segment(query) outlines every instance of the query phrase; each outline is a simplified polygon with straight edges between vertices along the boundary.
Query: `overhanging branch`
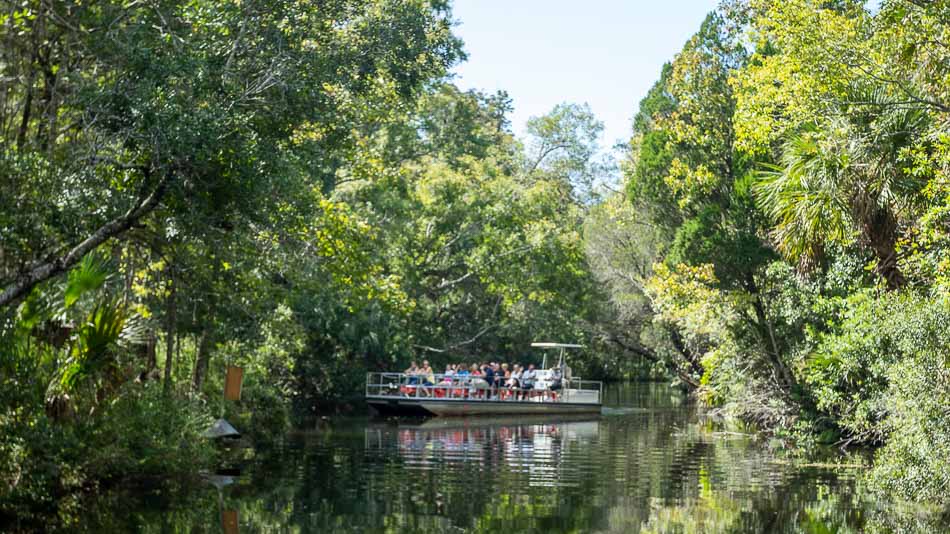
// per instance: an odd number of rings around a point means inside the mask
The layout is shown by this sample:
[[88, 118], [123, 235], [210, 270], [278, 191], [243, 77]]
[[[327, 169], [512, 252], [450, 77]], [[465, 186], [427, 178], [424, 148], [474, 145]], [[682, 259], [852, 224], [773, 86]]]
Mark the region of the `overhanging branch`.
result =
[[89, 236], [71, 249], [64, 255], [35, 265], [20, 275], [0, 293], [0, 308], [7, 306], [32, 290], [36, 285], [65, 272], [81, 260], [84, 256], [109, 239], [120, 235], [128, 230], [143, 217], [155, 209], [164, 194], [168, 180], [166, 176], [155, 188], [152, 192], [121, 216], [106, 223], [100, 227]]

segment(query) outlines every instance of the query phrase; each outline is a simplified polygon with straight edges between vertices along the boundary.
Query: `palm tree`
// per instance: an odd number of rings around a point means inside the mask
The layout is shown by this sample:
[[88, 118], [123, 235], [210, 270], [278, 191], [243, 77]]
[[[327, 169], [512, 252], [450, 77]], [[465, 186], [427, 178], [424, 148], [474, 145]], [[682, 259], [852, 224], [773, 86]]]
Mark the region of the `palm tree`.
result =
[[0, 342], [12, 358], [34, 358], [47, 374], [46, 400], [49, 413], [55, 417], [61, 417], [75, 411], [77, 404], [84, 401], [91, 407], [98, 405], [130, 377], [132, 349], [143, 344], [147, 326], [142, 318], [118, 295], [108, 287], [114, 270], [108, 258], [97, 250], [85, 256], [70, 272], [65, 280], [59, 283], [49, 283], [36, 287], [16, 312], [13, 331], [0, 331]]
[[875, 269], [891, 289], [902, 287], [905, 281], [897, 263], [896, 246], [903, 217], [918, 197], [924, 181], [906, 172], [905, 149], [913, 145], [929, 120], [923, 111], [894, 103], [879, 91], [854, 91], [839, 113], [822, 127], [809, 127], [785, 141], [779, 165], [764, 165], [755, 189], [758, 204], [774, 221], [773, 237], [780, 252], [807, 270], [822, 257], [826, 245], [858, 243], [876, 258]]

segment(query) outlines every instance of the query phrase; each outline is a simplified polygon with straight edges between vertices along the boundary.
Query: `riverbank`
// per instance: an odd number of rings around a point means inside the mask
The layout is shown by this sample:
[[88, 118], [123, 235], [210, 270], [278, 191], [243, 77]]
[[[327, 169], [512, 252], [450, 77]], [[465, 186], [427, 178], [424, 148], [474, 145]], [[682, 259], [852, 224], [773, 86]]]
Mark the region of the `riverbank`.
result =
[[126, 486], [171, 486], [194, 479], [200, 471], [213, 468], [220, 457], [214, 446], [203, 434], [213, 421], [206, 404], [197, 398], [166, 394], [160, 383], [127, 385], [123, 395], [91, 413], [74, 412], [54, 417], [48, 414], [42, 404], [24, 405], [15, 416], [3, 418], [0, 432], [0, 522], [15, 530], [41, 529], [46, 524], [81, 525], [85, 503], [99, 493]]

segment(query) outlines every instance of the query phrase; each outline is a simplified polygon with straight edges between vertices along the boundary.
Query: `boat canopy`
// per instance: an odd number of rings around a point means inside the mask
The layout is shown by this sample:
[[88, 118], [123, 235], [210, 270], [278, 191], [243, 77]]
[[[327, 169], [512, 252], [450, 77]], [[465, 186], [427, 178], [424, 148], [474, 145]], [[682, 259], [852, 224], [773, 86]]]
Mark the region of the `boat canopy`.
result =
[[[569, 367], [565, 365], [565, 349], [572, 348], [583, 348], [583, 345], [577, 344], [571, 344], [548, 342], [534, 342], [530, 345], [535, 348], [550, 349], [560, 349], [559, 351], [557, 367], [561, 368], [564, 376], [570, 379], [571, 375], [571, 371]], [[545, 352], [542, 363], [542, 369], [547, 369], [548, 363], [547, 353]]]
[[548, 342], [535, 342], [531, 343], [531, 347], [544, 348], [583, 348], [583, 345], [575, 344], [568, 344]]

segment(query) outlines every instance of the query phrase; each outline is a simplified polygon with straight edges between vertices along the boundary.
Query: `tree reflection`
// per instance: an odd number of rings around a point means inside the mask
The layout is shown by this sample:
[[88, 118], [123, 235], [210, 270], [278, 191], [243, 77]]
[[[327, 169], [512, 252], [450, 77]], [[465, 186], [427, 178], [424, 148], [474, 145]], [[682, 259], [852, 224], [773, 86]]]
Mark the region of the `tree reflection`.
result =
[[222, 532], [221, 509], [235, 510], [241, 532], [284, 531], [319, 532], [593, 532], [705, 533], [728, 532], [939, 532], [944, 519], [937, 510], [901, 510], [875, 501], [861, 482], [862, 471], [851, 468], [802, 467], [777, 461], [764, 445], [699, 418], [666, 389], [638, 391], [633, 399], [611, 392], [618, 400], [638, 407], [591, 420], [529, 419], [439, 419], [424, 421], [380, 422], [353, 419], [341, 421], [320, 431], [293, 435], [275, 450], [252, 453], [244, 462], [243, 475], [220, 490], [205, 482], [192, 481], [158, 493], [124, 489], [106, 493], [70, 524], [71, 530], [163, 532]]

